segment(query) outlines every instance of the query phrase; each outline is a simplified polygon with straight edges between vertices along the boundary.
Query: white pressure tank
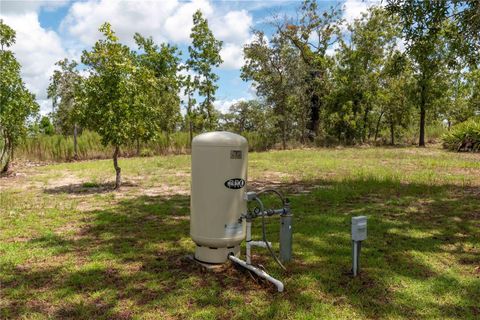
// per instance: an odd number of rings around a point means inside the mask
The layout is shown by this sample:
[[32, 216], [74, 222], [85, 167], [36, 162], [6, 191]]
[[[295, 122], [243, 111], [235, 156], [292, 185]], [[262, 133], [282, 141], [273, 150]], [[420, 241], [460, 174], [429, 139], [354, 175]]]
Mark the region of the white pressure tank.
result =
[[246, 213], [246, 202], [245, 198], [247, 175], [247, 161], [248, 147], [247, 140], [243, 137], [233, 133], [223, 131], [205, 133], [195, 137], [192, 142], [191, 193], [191, 208], [190, 233], [192, 240], [196, 243], [195, 258], [201, 262], [212, 263], [222, 263], [226, 262], [230, 253], [238, 256], [240, 252], [240, 244], [245, 237], [245, 222], [240, 219], [242, 214]]

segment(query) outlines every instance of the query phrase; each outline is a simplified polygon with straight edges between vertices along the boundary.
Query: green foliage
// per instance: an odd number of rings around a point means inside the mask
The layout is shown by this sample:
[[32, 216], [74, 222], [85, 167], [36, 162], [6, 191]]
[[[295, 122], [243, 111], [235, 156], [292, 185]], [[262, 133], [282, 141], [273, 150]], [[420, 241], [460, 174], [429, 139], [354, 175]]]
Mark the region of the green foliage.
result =
[[137, 85], [136, 93], [135, 107], [142, 111], [133, 114], [130, 119], [135, 125], [135, 139], [139, 139], [145, 142], [154, 138], [160, 132], [173, 132], [180, 119], [180, 100], [179, 96], [180, 86], [180, 81], [177, 76], [180, 61], [177, 47], [166, 44], [156, 45], [151, 38], [145, 38], [136, 32], [134, 37], [140, 51], [145, 52], [136, 56], [137, 69], [135, 81]]
[[[217, 120], [213, 105], [215, 98], [215, 93], [218, 87], [215, 83], [220, 78], [214, 73], [213, 68], [218, 67], [223, 61], [219, 54], [222, 47], [222, 41], [216, 40], [208, 25], [208, 21], [203, 16], [201, 11], [197, 10], [193, 16], [193, 26], [190, 36], [192, 43], [188, 48], [190, 56], [186, 62], [187, 68], [195, 73], [193, 80], [187, 76], [187, 86], [196, 89], [199, 95], [206, 98], [200, 104], [198, 110], [190, 110], [192, 101], [188, 101], [189, 118], [195, 118], [197, 124], [196, 129], [200, 131], [204, 129], [211, 130], [216, 127]], [[190, 96], [193, 91], [188, 88], [186, 93]]]
[[455, 151], [480, 151], [480, 117], [476, 117], [464, 122], [458, 124], [452, 127], [449, 132], [442, 137], [443, 143], [444, 148]]
[[300, 129], [300, 138], [306, 138], [306, 125], [309, 110], [304, 107], [308, 99], [304, 86], [306, 73], [306, 66], [300, 58], [300, 51], [280, 34], [276, 34], [269, 42], [263, 32], [257, 31], [253, 41], [244, 47], [245, 63], [241, 70], [242, 79], [253, 81], [258, 95], [264, 99], [266, 103], [271, 105], [273, 110], [269, 115], [271, 122], [272, 132], [275, 137], [281, 137], [282, 145], [285, 149], [287, 141], [295, 135], [296, 129]]
[[333, 88], [331, 76], [331, 69], [335, 61], [328, 52], [341, 37], [341, 17], [342, 13], [340, 7], [333, 7], [329, 10], [321, 11], [316, 0], [305, 0], [299, 7], [297, 20], [287, 18], [283, 21], [277, 21], [276, 25], [279, 36], [287, 40], [298, 50], [299, 58], [303, 65], [299, 65], [289, 72], [294, 72], [291, 78], [295, 79], [296, 87], [295, 94], [288, 98], [291, 102], [295, 101], [300, 124], [305, 127], [302, 131], [301, 139], [304, 143], [307, 137], [311, 140], [315, 135], [320, 133], [323, 120], [320, 114], [325, 107], [325, 103]]
[[[392, 14], [398, 16], [402, 24], [403, 34], [406, 45], [406, 49], [413, 62], [415, 83], [414, 89], [416, 104], [419, 108], [420, 114], [420, 125], [419, 146], [425, 146], [424, 130], [426, 121], [427, 112], [445, 112], [442, 108], [447, 98], [448, 86], [448, 69], [462, 63], [461, 58], [466, 56], [468, 61], [473, 61], [467, 57], [474, 55], [478, 55], [478, 50], [473, 50], [471, 45], [465, 45], [457, 40], [465, 37], [460, 32], [459, 25], [464, 26], [470, 22], [461, 21], [463, 14], [473, 6], [473, 2], [453, 1], [446, 0], [436, 1], [432, 0], [424, 1], [417, 0], [413, 1], [395, 0], [389, 0], [387, 7]], [[478, 41], [478, 36], [473, 37], [474, 41]], [[459, 47], [463, 48], [459, 53]]]
[[86, 104], [83, 117], [86, 125], [99, 133], [105, 146], [110, 144], [118, 147], [128, 143], [130, 136], [136, 133], [129, 118], [136, 112], [133, 105], [134, 85], [132, 78], [135, 68], [133, 54], [127, 46], [120, 43], [111, 28], [110, 24], [106, 23], [98, 30], [104, 34], [105, 39], [98, 40], [90, 52], [84, 51], [82, 55], [82, 62], [89, 68], [90, 76], [85, 80], [84, 97]]
[[78, 64], [74, 61], [69, 61], [68, 59], [64, 59], [57, 62], [56, 64], [60, 69], [55, 70], [50, 80], [49, 86], [47, 90], [47, 96], [52, 99], [53, 109], [52, 116], [55, 127], [61, 134], [73, 134], [74, 128], [81, 120], [82, 108], [83, 107], [81, 93], [83, 82], [82, 84], [82, 79], [77, 68]]
[[115, 148], [113, 159], [114, 165], [117, 175], [116, 184], [118, 188], [121, 183], [120, 169], [117, 162], [117, 158], [120, 153], [120, 147], [124, 146], [133, 141], [150, 141], [163, 130], [172, 130], [178, 118], [179, 110], [179, 89], [176, 76], [179, 61], [176, 55], [176, 48], [165, 45], [159, 47], [153, 43], [152, 39], [147, 39], [136, 33], [135, 40], [140, 48], [144, 53], [139, 55], [131, 51], [128, 46], [121, 44], [112, 29], [109, 23], [104, 23], [99, 30], [103, 33], [105, 38], [97, 41], [90, 52], [84, 51], [82, 57], [82, 61], [88, 68], [90, 75], [85, 81], [83, 92], [83, 98], [85, 105], [83, 112], [84, 123], [89, 128], [99, 133], [104, 146], [111, 145]]
[[[395, 91], [395, 85], [386, 70], [390, 59], [395, 59], [399, 54], [395, 49], [400, 36], [400, 28], [397, 20], [390, 18], [383, 8], [371, 7], [368, 12], [363, 15], [348, 26], [350, 37], [339, 41], [340, 47], [336, 56], [336, 64], [333, 75], [334, 88], [328, 98], [327, 108], [323, 112], [326, 122], [326, 129], [328, 133], [335, 136], [346, 144], [352, 144], [360, 142], [366, 142], [368, 136], [371, 136], [373, 131], [378, 131], [378, 126], [382, 124], [380, 115], [388, 115], [388, 119], [394, 127], [400, 121], [396, 118], [400, 114], [407, 114], [405, 103], [395, 103], [393, 107], [391, 103], [398, 100], [404, 92]], [[403, 70], [396, 70], [397, 78]], [[398, 59], [389, 63], [394, 64]]]
[[271, 116], [271, 110], [265, 105], [259, 101], [255, 100], [251, 100], [247, 101], [241, 101], [231, 105], [228, 112], [224, 117], [223, 129], [240, 133], [246, 131], [250, 132], [259, 131], [268, 131], [269, 128], [268, 117]]
[[[246, 61], [242, 71], [242, 79], [253, 82], [260, 97], [275, 111], [270, 120], [277, 131], [274, 135], [281, 138], [284, 146], [290, 140], [305, 141], [316, 136], [315, 141], [320, 144], [331, 143], [353, 144], [386, 141], [393, 145], [398, 141], [405, 141], [404, 134], [414, 127], [421, 128], [417, 135], [420, 145], [424, 145], [426, 140], [435, 140], [435, 137], [425, 137], [426, 129], [436, 126], [446, 119], [451, 123], [464, 121], [480, 110], [478, 106], [478, 65], [472, 64], [478, 52], [466, 50], [473, 42], [466, 46], [458, 41], [462, 36], [459, 32], [463, 23], [463, 29], [474, 30], [475, 26], [465, 26], [466, 15], [473, 21], [477, 21], [471, 14], [477, 6], [471, 2], [453, 1], [388, 1], [387, 9], [373, 6], [367, 12], [350, 24], [346, 24], [338, 18], [342, 15], [335, 8], [321, 12], [316, 1], [305, 0], [299, 8], [296, 19], [274, 17], [274, 34], [268, 39], [260, 29], [254, 32], [255, 40], [244, 47]], [[334, 54], [327, 54], [335, 43], [339, 44]], [[399, 50], [403, 44], [407, 50]]]
[[26, 135], [27, 129], [27, 120], [39, 111], [39, 105], [35, 102], [35, 96], [27, 90], [20, 76], [20, 65], [17, 61], [12, 51], [6, 49], [15, 43], [15, 31], [5, 24], [0, 19], [0, 44], [1, 44], [0, 57], [0, 139], [3, 140], [0, 152], [0, 173], [7, 171], [15, 148], [20, 138]]
[[46, 116], [42, 116], [42, 117], [39, 123], [39, 129], [40, 133], [47, 135], [52, 135], [55, 133], [55, 129], [53, 125], [50, 120], [50, 118]]

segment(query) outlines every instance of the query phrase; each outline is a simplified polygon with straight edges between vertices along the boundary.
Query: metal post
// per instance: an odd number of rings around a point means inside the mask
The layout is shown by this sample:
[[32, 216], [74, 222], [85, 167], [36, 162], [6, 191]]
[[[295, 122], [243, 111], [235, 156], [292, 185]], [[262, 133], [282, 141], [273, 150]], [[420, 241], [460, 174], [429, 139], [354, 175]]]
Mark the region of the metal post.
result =
[[352, 249], [352, 272], [354, 277], [356, 277], [360, 271], [360, 255], [361, 245], [362, 241], [367, 238], [367, 216], [358, 216], [356, 217], [352, 217], [351, 221], [352, 221], [351, 227]]
[[357, 245], [357, 241], [352, 240], [352, 272], [354, 277], [356, 277], [358, 273], [357, 266], [358, 268], [357, 262], [358, 264], [358, 258]]
[[360, 271], [360, 257], [361, 247], [362, 241], [358, 241], [352, 240], [352, 270], [353, 276], [357, 276]]
[[281, 222], [280, 233], [280, 261], [284, 263], [291, 261], [292, 255], [292, 215], [289, 213], [280, 215]]
[[357, 244], [357, 273], [359, 273], [361, 269], [360, 266], [360, 261], [361, 251], [362, 241], [358, 241]]

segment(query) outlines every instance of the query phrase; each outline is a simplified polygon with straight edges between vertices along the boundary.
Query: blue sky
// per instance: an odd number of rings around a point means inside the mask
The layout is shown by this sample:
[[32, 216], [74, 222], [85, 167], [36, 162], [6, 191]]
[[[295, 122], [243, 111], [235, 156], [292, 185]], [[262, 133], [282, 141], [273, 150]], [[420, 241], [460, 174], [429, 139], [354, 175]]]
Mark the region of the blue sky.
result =
[[[250, 83], [240, 80], [240, 68], [243, 63], [242, 47], [252, 39], [251, 30], [256, 29], [271, 31], [268, 20], [273, 14], [293, 16], [301, 1], [222, 1], [200, 0], [186, 1], [170, 0], [154, 1], [130, 0], [126, 1], [100, 0], [68, 1], [60, 0], [16, 1], [0, 0], [0, 18], [17, 31], [17, 42], [13, 49], [22, 66], [22, 76], [27, 86], [36, 96], [43, 114], [51, 112], [51, 102], [46, 96], [46, 89], [56, 61], [65, 58], [79, 60], [82, 50], [91, 48], [92, 44], [99, 38], [98, 27], [105, 21], [109, 21], [122, 42], [134, 47], [133, 34], [138, 32], [145, 36], [152, 36], [156, 42], [167, 42], [177, 45], [183, 53], [183, 59], [187, 57], [192, 13], [199, 8], [207, 18], [216, 37], [225, 43], [221, 53], [224, 62], [217, 71], [219, 77], [216, 107], [225, 112], [231, 104], [243, 99], [255, 98], [255, 92]], [[344, 17], [348, 22], [357, 17], [374, 1], [350, 0], [319, 0], [319, 7], [327, 9], [334, 4], [344, 6]]]

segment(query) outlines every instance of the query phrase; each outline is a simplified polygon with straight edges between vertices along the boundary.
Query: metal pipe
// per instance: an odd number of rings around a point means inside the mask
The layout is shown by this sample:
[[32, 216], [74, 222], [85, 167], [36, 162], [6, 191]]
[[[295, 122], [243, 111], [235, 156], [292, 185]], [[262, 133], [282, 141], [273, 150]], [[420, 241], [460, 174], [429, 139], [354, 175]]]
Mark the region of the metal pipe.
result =
[[272, 277], [268, 274], [262, 270], [255, 267], [238, 258], [233, 255], [229, 255], [229, 259], [234, 262], [243, 267], [253, 272], [260, 277], [263, 278], [272, 283], [277, 287], [278, 292], [283, 292], [284, 288], [284, 284], [280, 281]]
[[248, 220], [247, 219], [246, 226], [246, 263], [250, 265], [251, 263], [251, 241], [252, 243], [251, 236], [251, 230], [252, 222]]
[[280, 252], [279, 256], [281, 262], [284, 263], [290, 262], [292, 258], [292, 222], [293, 216], [289, 213], [280, 216], [281, 223], [280, 226]]
[[[250, 241], [248, 244], [251, 246], [255, 246], [265, 248], [267, 248], [267, 244], [263, 241]], [[270, 245], [271, 247], [271, 242], [268, 242], [268, 245]]]
[[282, 215], [288, 213], [286, 209], [284, 208], [280, 209], [269, 209], [265, 210], [262, 212], [257, 213], [256, 216], [263, 216], [263, 215], [267, 216], [278, 215]]
[[360, 241], [352, 241], [352, 272], [354, 277], [356, 277], [358, 275], [359, 269], [359, 245]]

